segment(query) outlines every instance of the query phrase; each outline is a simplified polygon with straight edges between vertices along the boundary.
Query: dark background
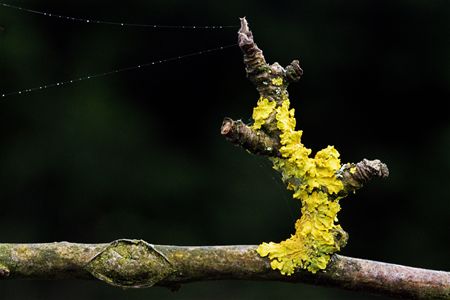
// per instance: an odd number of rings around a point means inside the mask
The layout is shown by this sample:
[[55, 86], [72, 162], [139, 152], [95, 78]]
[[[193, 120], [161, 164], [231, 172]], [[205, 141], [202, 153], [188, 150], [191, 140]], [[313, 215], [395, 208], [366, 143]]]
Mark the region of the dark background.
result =
[[[94, 243], [124, 238], [144, 239], [155, 244], [200, 245], [258, 244], [263, 241], [279, 241], [289, 236], [299, 212], [299, 204], [293, 201], [266, 159], [251, 155], [225, 141], [218, 132], [224, 116], [249, 120], [258, 95], [245, 76], [240, 49], [235, 48], [66, 86], [0, 100], [0, 242], [23, 243], [63, 241]], [[390, 179], [373, 181], [357, 193], [341, 201], [340, 223], [350, 234], [349, 244], [341, 253], [345, 255], [432, 269], [450, 270], [449, 200], [450, 144], [449, 96], [450, 92], [450, 1], [423, 1], [203, 1], [24, 1], [7, 2], [29, 8], [78, 17], [136, 23], [215, 25], [238, 25], [238, 17], [247, 15], [258, 45], [264, 50], [267, 60], [287, 65], [292, 59], [299, 58], [306, 75], [289, 89], [297, 115], [298, 127], [304, 130], [303, 144], [316, 151], [331, 144], [340, 151], [343, 162], [377, 158], [387, 163], [391, 172]], [[235, 42], [237, 28], [220, 30], [156, 30], [73, 23], [0, 8], [0, 89], [0, 94], [179, 55]], [[68, 281], [2, 281], [0, 285], [0, 299], [278, 299], [290, 297], [301, 299], [383, 299], [365, 294], [299, 284], [232, 281], [188, 284], [176, 293], [160, 288], [124, 291], [98, 282]]]

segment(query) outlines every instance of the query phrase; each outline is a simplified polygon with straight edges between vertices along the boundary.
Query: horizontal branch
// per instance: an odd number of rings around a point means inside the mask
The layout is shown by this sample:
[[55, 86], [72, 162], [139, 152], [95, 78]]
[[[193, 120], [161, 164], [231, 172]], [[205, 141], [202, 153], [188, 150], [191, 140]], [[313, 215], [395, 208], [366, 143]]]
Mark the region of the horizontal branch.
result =
[[450, 299], [450, 273], [409, 267], [336, 255], [326, 269], [315, 274], [301, 270], [291, 276], [282, 275], [270, 267], [270, 261], [259, 256], [256, 252], [257, 246], [210, 246], [188, 247], [153, 245], [141, 240], [118, 240], [108, 244], [78, 244], [65, 242], [42, 244], [0, 244], [0, 279], [99, 279], [109, 284], [122, 287], [149, 287], [154, 285], [177, 288], [182, 284], [196, 281], [232, 279], [241, 280], [263, 280], [313, 284], [368, 292], [383, 295], [420, 299], [428, 299], [433, 298]]
[[[221, 128], [221, 133], [228, 141], [237, 146], [241, 147], [254, 154], [272, 157], [281, 157], [280, 151], [281, 145], [278, 136], [272, 136], [261, 130], [255, 130], [245, 124], [240, 120], [235, 121], [230, 118], [226, 117], [223, 121]], [[374, 178], [387, 178], [389, 174], [388, 166], [377, 159], [373, 160], [364, 159], [357, 163], [347, 163], [340, 169], [337, 175], [344, 185], [344, 194], [352, 192], [360, 188], [369, 181]]]

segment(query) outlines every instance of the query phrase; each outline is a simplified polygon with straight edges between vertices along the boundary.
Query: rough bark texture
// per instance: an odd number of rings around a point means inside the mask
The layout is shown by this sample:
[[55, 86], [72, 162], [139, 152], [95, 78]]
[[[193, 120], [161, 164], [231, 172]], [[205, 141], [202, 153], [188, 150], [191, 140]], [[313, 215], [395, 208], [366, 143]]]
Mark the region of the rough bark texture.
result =
[[261, 155], [265, 155], [275, 157], [279, 157], [280, 155], [279, 151], [280, 145], [279, 140], [273, 138], [263, 132], [256, 132], [250, 127], [245, 124], [240, 120], [234, 121], [229, 118], [225, 118], [222, 125], [221, 130], [221, 134], [224, 135], [227, 140], [236, 145], [238, 145], [246, 149], [252, 149], [252, 153]]
[[[281, 67], [278, 63], [268, 64], [265, 59], [262, 51], [256, 44], [252, 33], [245, 18], [241, 18], [241, 26], [238, 32], [238, 44], [243, 53], [246, 73], [248, 78], [253, 82], [262, 98], [266, 98], [281, 103], [284, 97], [288, 96], [287, 86], [291, 83], [300, 80], [303, 73], [298, 60], [293, 60], [292, 63], [285, 68]], [[272, 117], [263, 126], [261, 130], [255, 131], [249, 126], [245, 124], [240, 120], [235, 121], [228, 117], [224, 119], [221, 129], [221, 134], [229, 141], [235, 145], [239, 146], [254, 154], [272, 157], [280, 157], [279, 150], [281, 146], [279, 139], [279, 132]], [[337, 175], [340, 180], [344, 183], [344, 193], [352, 192], [360, 188], [367, 182], [373, 178], [379, 177], [384, 178], [389, 175], [389, 171], [386, 165], [378, 160], [369, 160], [365, 159], [355, 164], [351, 163], [344, 165]], [[282, 78], [284, 83], [281, 85], [274, 83], [273, 79]]]
[[379, 294], [412, 299], [450, 299], [450, 273], [409, 267], [335, 255], [332, 262], [325, 271], [314, 274], [301, 270], [291, 276], [284, 276], [271, 268], [269, 260], [260, 257], [256, 252], [256, 246], [223, 246], [187, 247], [152, 245], [142, 240], [118, 240], [108, 244], [76, 244], [67, 242], [43, 244], [0, 244], [0, 279], [99, 279], [111, 285], [127, 288], [149, 287], [155, 285], [176, 289], [182, 284], [196, 281], [232, 279], [237, 280], [264, 280], [311, 284], [336, 287], [352, 290], [359, 290]]

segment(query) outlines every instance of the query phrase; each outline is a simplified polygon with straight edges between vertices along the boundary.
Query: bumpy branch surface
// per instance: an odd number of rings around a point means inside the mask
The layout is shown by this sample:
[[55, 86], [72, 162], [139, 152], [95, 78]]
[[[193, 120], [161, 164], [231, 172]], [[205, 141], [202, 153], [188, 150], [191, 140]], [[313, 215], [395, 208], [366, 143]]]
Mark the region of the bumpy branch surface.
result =
[[148, 287], [155, 285], [176, 289], [182, 284], [196, 281], [229, 279], [281, 281], [296, 283], [305, 283], [343, 288], [350, 290], [361, 290], [377, 294], [418, 299], [428, 299], [433, 298], [450, 299], [450, 273], [402, 266], [336, 255], [326, 270], [314, 274], [301, 270], [290, 276], [284, 276], [272, 269], [268, 260], [260, 257], [256, 252], [257, 246], [229, 246], [185, 247], [152, 245], [140, 240], [118, 240], [108, 244], [78, 244], [65, 242], [44, 244], [0, 244], [0, 279], [99, 279], [111, 285], [127, 288]]
[[[244, 55], [244, 62], [247, 76], [255, 85], [261, 97], [281, 102], [283, 95], [287, 94], [286, 87], [281, 87], [272, 79], [281, 78], [288, 84], [300, 80], [303, 73], [298, 60], [293, 60], [291, 64], [284, 68], [277, 63], [270, 65], [266, 62], [262, 51], [255, 42], [251, 31], [245, 18], [241, 18], [241, 26], [238, 32], [238, 43]], [[223, 120], [221, 130], [221, 134], [230, 142], [245, 149], [254, 154], [272, 157], [280, 157], [280, 148], [279, 131], [271, 125], [275, 123], [269, 118], [262, 130], [255, 130], [250, 127], [239, 120], [235, 121], [228, 117]], [[350, 163], [343, 166], [338, 175], [344, 185], [344, 192], [347, 193], [359, 189], [367, 182], [375, 177], [384, 178], [389, 175], [389, 171], [386, 165], [378, 160], [369, 160], [365, 159], [355, 164]]]
[[235, 121], [229, 118], [225, 118], [222, 125], [221, 130], [221, 134], [224, 135], [227, 140], [236, 145], [238, 145], [246, 149], [251, 149], [253, 154], [265, 155], [275, 157], [279, 157], [280, 155], [279, 151], [280, 143], [278, 139], [275, 139], [263, 132], [257, 132], [250, 127], [245, 124], [240, 120]]

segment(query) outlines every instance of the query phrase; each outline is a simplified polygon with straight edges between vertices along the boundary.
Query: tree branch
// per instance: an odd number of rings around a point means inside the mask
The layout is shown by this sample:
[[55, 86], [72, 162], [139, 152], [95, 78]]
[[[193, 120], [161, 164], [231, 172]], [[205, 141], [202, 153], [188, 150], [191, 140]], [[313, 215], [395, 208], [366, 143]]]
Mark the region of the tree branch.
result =
[[154, 285], [168, 287], [172, 289], [177, 288], [182, 284], [196, 281], [233, 279], [248, 280], [264, 280], [312, 284], [337, 287], [349, 290], [361, 290], [381, 295], [421, 299], [439, 298], [447, 300], [450, 296], [450, 273], [409, 267], [336, 255], [325, 271], [314, 274], [301, 270], [291, 276], [284, 276], [271, 268], [269, 260], [261, 257], [256, 253], [256, 246], [222, 246], [188, 247], [153, 245], [141, 240], [118, 240], [108, 244], [78, 244], [65, 242], [42, 244], [0, 244], [0, 279], [99, 279], [111, 285], [127, 288], [149, 287]]
[[279, 152], [280, 144], [279, 140], [272, 137], [265, 133], [261, 131], [257, 132], [250, 127], [245, 124], [240, 120], [235, 121], [229, 118], [225, 118], [222, 124], [221, 129], [221, 133], [226, 139], [232, 143], [245, 149], [249, 149], [252, 153], [260, 155], [264, 155], [268, 156], [277, 157], [281, 156]]
[[[325, 269], [314, 274], [304, 270], [298, 270], [291, 276], [281, 275], [279, 271], [272, 269], [269, 259], [261, 257], [256, 251], [257, 246], [212, 246], [186, 247], [153, 245], [141, 240], [130, 240], [124, 239], [105, 244], [80, 244], [64, 242], [41, 244], [0, 244], [0, 279], [98, 279], [111, 285], [126, 288], [139, 288], [157, 285], [176, 289], [182, 284], [196, 281], [229, 279], [281, 281], [295, 283], [305, 283], [337, 287], [350, 290], [360, 290], [377, 294], [403, 298], [426, 299], [435, 298], [450, 299], [450, 273], [409, 267], [335, 255]], [[296, 59], [284, 69], [277, 62], [271, 65], [267, 64], [261, 51], [253, 41], [253, 36], [244, 17], [239, 34], [239, 44], [243, 52], [247, 75], [256, 86], [262, 97], [269, 98], [279, 103], [287, 93], [286, 88], [289, 83], [299, 80], [303, 73]], [[221, 129], [222, 135], [235, 144], [239, 145], [254, 153], [275, 157], [279, 157], [280, 142], [275, 127], [271, 126], [274, 122], [269, 117], [267, 123], [257, 132], [240, 121], [236, 121], [226, 118]], [[344, 182], [344, 194], [357, 189], [373, 177], [384, 177], [388, 175], [387, 167], [378, 160], [364, 160], [356, 164], [345, 164], [336, 175]], [[275, 80], [283, 77], [282, 86]]]
[[[252, 33], [249, 28], [246, 18], [240, 18], [241, 26], [238, 32], [238, 43], [243, 53], [245, 68], [247, 76], [255, 85], [261, 97], [270, 99], [280, 103], [283, 101], [283, 97], [288, 95], [287, 85], [292, 82], [299, 81], [303, 73], [298, 60], [293, 60], [293, 62], [285, 68], [282, 67], [276, 62], [270, 65], [266, 62], [262, 51], [256, 44]], [[245, 124], [240, 120], [235, 121], [230, 118], [226, 117], [223, 122], [221, 128], [221, 134], [229, 141], [235, 145], [241, 147], [254, 154], [272, 157], [280, 157], [280, 146], [279, 133], [275, 126], [273, 120], [276, 116], [271, 116], [267, 121], [262, 130], [255, 130]], [[384, 178], [389, 175], [389, 171], [386, 165], [379, 160], [371, 160], [363, 159], [361, 162], [345, 164], [337, 175], [344, 185], [344, 194], [357, 190], [370, 180], [377, 177]], [[286, 84], [280, 86], [272, 80], [281, 77]]]
[[[424, 299], [435, 298], [450, 299], [450, 273], [420, 269], [334, 255], [333, 260], [324, 271], [314, 275], [299, 269], [293, 276], [287, 277], [270, 270], [266, 260], [265, 265], [264, 277], [261, 273], [251, 274], [258, 279], [266, 279], [295, 282], [304, 282], [339, 287], [354, 290], [362, 290], [397, 297]], [[241, 18], [241, 27], [238, 33], [238, 42], [244, 56], [244, 62], [247, 76], [255, 85], [262, 99], [275, 100], [277, 107], [288, 97], [287, 86], [291, 83], [299, 80], [303, 73], [298, 60], [295, 60], [285, 68], [281, 67], [278, 63], [268, 64], [265, 59], [262, 51], [256, 44], [252, 33], [245, 18]], [[280, 143], [279, 132], [276, 126], [276, 115], [272, 112], [260, 129], [256, 130], [240, 121], [234, 121], [229, 118], [225, 118], [221, 130], [221, 134], [232, 143], [243, 148], [252, 153], [272, 157], [280, 157]], [[343, 165], [335, 175], [345, 185], [339, 196], [343, 196], [360, 188], [371, 179], [377, 177], [383, 178], [389, 176], [389, 171], [386, 165], [379, 160], [369, 160], [365, 159], [358, 163], [350, 163]]]

